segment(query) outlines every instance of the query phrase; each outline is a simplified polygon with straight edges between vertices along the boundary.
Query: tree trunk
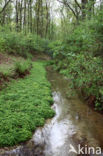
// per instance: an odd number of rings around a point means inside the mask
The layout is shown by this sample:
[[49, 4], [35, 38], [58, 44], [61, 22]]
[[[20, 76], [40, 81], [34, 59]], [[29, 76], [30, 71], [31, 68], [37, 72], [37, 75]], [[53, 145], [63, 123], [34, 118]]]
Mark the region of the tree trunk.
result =
[[86, 17], [86, 10], [87, 0], [82, 0], [82, 19], [85, 19]]
[[24, 0], [24, 17], [23, 28], [26, 35], [26, 0]]
[[40, 22], [39, 23], [40, 19], [40, 14], [39, 16], [40, 12], [40, 0], [38, 0], [37, 7], [37, 33], [39, 36], [39, 24]]
[[30, 0], [30, 31], [32, 34], [32, 0]]
[[22, 31], [22, 4], [23, 0], [21, 0], [20, 5], [20, 31]]
[[43, 35], [44, 27], [44, 19], [43, 6], [43, 0], [41, 0], [41, 29], [42, 27], [41, 32], [41, 37], [43, 37], [44, 33]]
[[16, 30], [18, 33], [18, 0], [16, 0]]
[[46, 39], [48, 32], [48, 26], [49, 14], [47, 2], [46, 3], [46, 26], [45, 37]]
[[28, 1], [28, 32], [30, 32], [30, 5], [29, 0]]

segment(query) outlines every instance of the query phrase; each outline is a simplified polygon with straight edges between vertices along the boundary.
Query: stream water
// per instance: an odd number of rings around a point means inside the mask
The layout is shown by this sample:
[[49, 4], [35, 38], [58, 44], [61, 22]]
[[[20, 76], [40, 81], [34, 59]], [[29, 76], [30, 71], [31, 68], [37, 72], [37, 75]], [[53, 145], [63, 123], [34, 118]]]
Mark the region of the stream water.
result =
[[[30, 140], [26, 143], [12, 149], [4, 148], [6, 149], [0, 149], [0, 156], [75, 156], [79, 154], [77, 154], [69, 151], [71, 146], [73, 146], [76, 151], [79, 143], [82, 147], [86, 146], [101, 147], [103, 150], [103, 116], [100, 114], [94, 111], [86, 105], [83, 101], [79, 99], [77, 95], [71, 96], [72, 92], [69, 88], [69, 84], [68, 80], [51, 69], [49, 69], [48, 74], [48, 78], [52, 85], [54, 104], [52, 107], [55, 110], [56, 114], [54, 118], [50, 120], [47, 120], [47, 121], [43, 128], [38, 128], [34, 134], [31, 140]], [[83, 155], [93, 155], [92, 153], [90, 154], [80, 154]], [[99, 155], [103, 155], [102, 153]]]

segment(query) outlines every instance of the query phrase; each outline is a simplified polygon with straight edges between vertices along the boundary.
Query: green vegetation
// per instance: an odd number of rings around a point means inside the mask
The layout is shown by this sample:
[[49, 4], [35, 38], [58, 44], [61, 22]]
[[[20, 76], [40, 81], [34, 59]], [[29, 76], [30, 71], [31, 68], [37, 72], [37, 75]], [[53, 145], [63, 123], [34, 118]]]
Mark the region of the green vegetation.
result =
[[28, 72], [30, 71], [31, 67], [32, 67], [31, 62], [30, 60], [25, 60], [27, 61], [22, 62], [24, 61], [20, 62], [16, 62], [15, 65], [15, 70], [16, 72], [19, 76], [24, 75]]
[[7, 65], [9, 64], [1, 64], [0, 67], [0, 72], [5, 78], [5, 76], [9, 77], [12, 76], [12, 75], [14, 71], [14, 65], [12, 64]]
[[29, 71], [31, 68], [31, 61], [27, 60], [23, 60], [23, 58], [21, 63], [20, 60], [13, 62], [10, 64], [11, 63], [7, 64], [1, 64], [0, 68], [0, 72], [3, 77], [11, 78], [16, 75], [20, 76], [21, 74], [25, 74], [25, 72]]
[[14, 32], [10, 32], [10, 30], [8, 30], [8, 31], [4, 29], [5, 30], [1, 30], [4, 28], [1, 28], [0, 35], [0, 52], [5, 53], [12, 54], [16, 56], [21, 56], [25, 58], [30, 58], [31, 60], [32, 56], [32, 53], [43, 52], [46, 50], [47, 42], [46, 40], [40, 38], [39, 36], [30, 34], [26, 35], [26, 37], [23, 33], [19, 33], [12, 31]]
[[[81, 92], [90, 105], [92, 105], [97, 110], [103, 111], [103, 1], [98, 2], [93, 0], [84, 0], [80, 1], [64, 0], [49, 1], [45, 0], [18, 0], [14, 1], [8, 0], [1, 0], [0, 3], [0, 89], [5, 88], [1, 86], [6, 82], [12, 79], [12, 81], [7, 88], [3, 89], [0, 93], [0, 146], [11, 146], [31, 138], [33, 131], [39, 126], [43, 126], [45, 119], [53, 117], [54, 113], [50, 106], [53, 102], [51, 96], [51, 92], [50, 85], [46, 78], [45, 63], [37, 62], [32, 64], [30, 60], [36, 60], [41, 54], [49, 54], [53, 59], [47, 64], [53, 64], [54, 69], [65, 75], [71, 81], [71, 88], [75, 88], [77, 91]], [[17, 79], [17, 83], [13, 78], [15, 79], [20, 77], [25, 79]]]
[[[27, 140], [32, 137], [32, 132], [39, 126], [43, 126], [46, 119], [53, 117], [54, 113], [50, 106], [53, 103], [50, 85], [46, 78], [46, 74], [45, 67], [43, 63], [31, 63], [31, 60], [36, 58], [35, 57], [39, 52], [39, 56], [43, 52], [47, 53], [48, 49], [48, 40], [47, 36], [50, 37], [50, 14], [50, 10], [46, 1], [44, 5], [37, 2], [22, 0], [13, 1], [9, 0], [5, 1], [1, 0], [0, 3], [0, 91], [0, 146], [11, 146], [22, 142]], [[42, 12], [42, 19], [41, 17], [41, 13], [37, 12], [40, 7]], [[25, 79], [12, 80], [20, 77]], [[7, 86], [7, 84], [10, 80], [11, 81]], [[33, 11], [35, 15], [32, 16]], [[7, 88], [4, 88], [5, 84]], [[27, 76], [25, 75], [30, 74]]]
[[49, 44], [49, 51], [53, 53], [54, 63], [54, 68], [59, 71], [63, 74], [67, 76], [71, 81], [71, 87], [73, 87], [78, 90], [79, 89], [90, 103], [95, 105], [95, 109], [99, 110], [103, 110], [103, 94], [101, 90], [103, 90], [103, 62], [102, 58], [103, 44], [103, 26], [101, 21], [102, 21], [103, 14], [100, 10], [96, 16], [95, 16], [90, 20], [86, 20], [82, 22], [77, 26], [75, 28], [64, 41], [58, 41], [54, 42], [54, 41]]
[[14, 57], [13, 55], [9, 55], [5, 54], [4, 56], [4, 54], [0, 54], [0, 90], [4, 88], [6, 85], [7, 87], [8, 81], [9, 83], [12, 79], [16, 79], [20, 77], [23, 77], [30, 73], [30, 70], [32, 66], [32, 62], [29, 59], [27, 60], [21, 57]]
[[46, 73], [44, 63], [36, 62], [35, 62], [31, 71], [31, 75], [28, 76], [23, 79], [19, 79], [16, 83], [15, 79], [8, 87], [1, 91], [0, 96], [0, 146], [4, 146], [8, 145], [11, 146], [24, 141], [32, 137], [32, 133], [38, 126], [43, 126], [45, 121], [45, 119], [53, 117], [54, 113], [50, 106], [53, 102], [51, 95], [50, 83], [47, 81], [46, 77]]

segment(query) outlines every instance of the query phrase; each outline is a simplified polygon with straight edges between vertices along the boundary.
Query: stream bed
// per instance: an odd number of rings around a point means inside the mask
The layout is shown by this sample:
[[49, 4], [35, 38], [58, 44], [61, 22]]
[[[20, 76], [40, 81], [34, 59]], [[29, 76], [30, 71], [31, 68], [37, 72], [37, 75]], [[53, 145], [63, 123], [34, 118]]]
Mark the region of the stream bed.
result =
[[[50, 119], [46, 121], [46, 123], [43, 128], [38, 128], [34, 134], [31, 140], [14, 148], [8, 149], [9, 148], [0, 149], [0, 156], [66, 156], [87, 155], [93, 155], [93, 151], [89, 154], [80, 154], [76, 153], [78, 149], [78, 144], [82, 147], [91, 147], [93, 146], [96, 150], [96, 147], [101, 147], [99, 148], [103, 149], [103, 116], [100, 114], [94, 111], [86, 105], [86, 103], [79, 99], [77, 95], [71, 95], [73, 94], [70, 88], [69, 87], [69, 81], [65, 78], [50, 68], [48, 71], [48, 79], [51, 83], [52, 84], [52, 88], [54, 103], [52, 107], [55, 110], [56, 114], [54, 118], [50, 120]], [[70, 151], [73, 147], [74, 152], [70, 152]], [[102, 153], [98, 155], [103, 155], [103, 153]]]

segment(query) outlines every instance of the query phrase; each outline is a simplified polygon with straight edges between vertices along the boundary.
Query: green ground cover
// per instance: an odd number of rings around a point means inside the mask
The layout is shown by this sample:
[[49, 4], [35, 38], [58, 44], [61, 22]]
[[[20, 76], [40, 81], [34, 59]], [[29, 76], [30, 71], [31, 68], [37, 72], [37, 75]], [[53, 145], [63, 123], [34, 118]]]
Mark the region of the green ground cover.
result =
[[50, 107], [53, 102], [51, 91], [51, 87], [46, 77], [46, 74], [45, 67], [44, 63], [36, 62], [34, 64], [33, 62], [33, 67], [31, 70], [31, 74], [23, 79], [19, 79], [18, 81], [13, 80], [7, 88], [3, 89], [0, 93], [0, 145], [1, 147], [6, 146], [11, 146], [27, 140], [31, 138], [32, 134], [33, 131], [39, 126], [43, 126], [45, 122], [45, 119], [50, 118], [54, 116], [54, 112]]

